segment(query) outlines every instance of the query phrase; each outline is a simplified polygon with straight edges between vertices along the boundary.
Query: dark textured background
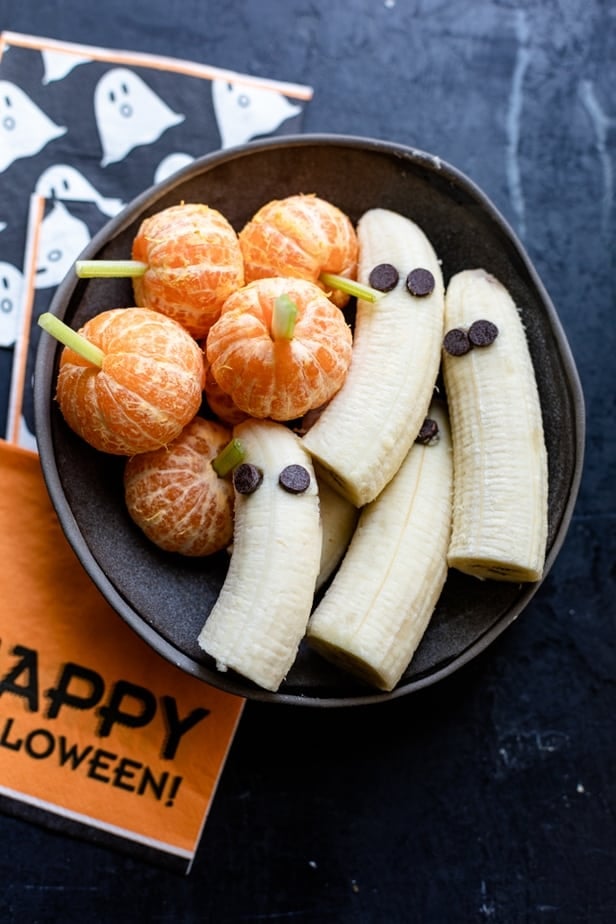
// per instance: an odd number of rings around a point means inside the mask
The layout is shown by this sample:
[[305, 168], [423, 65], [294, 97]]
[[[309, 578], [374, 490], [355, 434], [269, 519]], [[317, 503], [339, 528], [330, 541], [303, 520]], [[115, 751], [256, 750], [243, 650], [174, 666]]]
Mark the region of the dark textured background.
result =
[[558, 310], [578, 365], [588, 411], [585, 473], [573, 522], [558, 560], [528, 610], [483, 656], [437, 687], [385, 706], [320, 711], [247, 704], [190, 876], [185, 878], [8, 817], [0, 817], [0, 917], [3, 921], [294, 922], [305, 924], [441, 924], [542, 922], [608, 924], [616, 915], [616, 668], [614, 566], [614, 301], [616, 8], [610, 0], [469, 0], [243, 0], [108, 1], [104, 6], [72, 0], [0, 0], [0, 27], [67, 40], [166, 54], [315, 87], [303, 130], [369, 135], [421, 147], [455, 164], [481, 186], [521, 236]]

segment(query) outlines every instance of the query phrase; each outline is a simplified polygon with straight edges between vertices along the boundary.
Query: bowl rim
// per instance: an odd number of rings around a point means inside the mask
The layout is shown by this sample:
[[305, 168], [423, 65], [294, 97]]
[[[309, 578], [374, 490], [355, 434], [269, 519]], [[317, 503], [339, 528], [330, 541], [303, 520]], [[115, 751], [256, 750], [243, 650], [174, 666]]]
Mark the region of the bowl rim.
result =
[[[271, 703], [336, 708], [389, 702], [433, 685], [462, 668], [492, 644], [517, 618], [537, 592], [554, 564], [566, 537], [579, 492], [584, 462], [586, 418], [584, 394], [572, 351], [554, 304], [517, 233], [488, 196], [468, 175], [439, 156], [412, 146], [362, 135], [327, 133], [302, 133], [266, 138], [205, 154], [158, 183], [151, 185], [129, 202], [92, 237], [78, 259], [92, 259], [103, 245], [123, 231], [150, 202], [172, 192], [174, 187], [225, 163], [271, 149], [317, 146], [350, 147], [398, 157], [449, 179], [474, 199], [501, 230], [517, 254], [538, 294], [548, 316], [573, 408], [571, 424], [574, 429], [575, 458], [567, 497], [548, 552], [541, 581], [527, 586], [511, 609], [464, 650], [441, 667], [387, 692], [377, 691], [348, 696], [324, 697], [281, 691], [275, 693], [257, 688], [246, 691], [242, 680], [220, 675], [183, 652], [146, 622], [114, 586], [84, 542], [80, 528], [64, 493], [54, 453], [49, 392], [36, 385], [51, 377], [60, 345], [45, 337], [40, 338], [34, 364], [34, 404], [35, 426], [44, 482], [64, 533], [79, 561], [110, 605], [148, 645], [177, 667], [211, 685], [242, 698]], [[70, 271], [57, 288], [49, 308], [51, 313], [62, 319], [80, 280]]]

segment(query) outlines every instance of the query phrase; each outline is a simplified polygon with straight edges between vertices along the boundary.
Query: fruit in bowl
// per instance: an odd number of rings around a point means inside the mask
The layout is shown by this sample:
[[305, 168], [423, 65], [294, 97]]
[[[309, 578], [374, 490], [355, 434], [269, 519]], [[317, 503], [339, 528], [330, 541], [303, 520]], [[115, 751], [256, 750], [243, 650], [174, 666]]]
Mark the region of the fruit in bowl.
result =
[[[223, 589], [229, 570], [229, 552], [219, 552], [194, 562], [155, 547], [128, 516], [122, 492], [123, 459], [109, 457], [87, 444], [68, 426], [54, 397], [61, 347], [50, 338], [41, 338], [35, 376], [35, 409], [41, 462], [51, 497], [68, 538], [94, 582], [127, 622], [162, 654], [202, 679], [238, 694], [262, 700], [320, 706], [349, 705], [388, 700], [433, 683], [473, 657], [502, 632], [530, 602], [553, 563], [565, 535], [577, 493], [581, 471], [584, 423], [583, 402], [576, 370], [556, 312], [522, 246], [492, 204], [471, 181], [453, 167], [428, 154], [386, 142], [340, 136], [300, 136], [255, 143], [204, 157], [158, 186], [144, 192], [94, 238], [82, 256], [84, 260], [124, 260], [131, 255], [133, 241], [143, 221], [179, 202], [201, 202], [221, 213], [238, 234], [267, 202], [310, 193], [334, 204], [356, 228], [364, 214], [381, 208], [411, 220], [424, 232], [436, 254], [445, 289], [456, 274], [479, 267], [507, 289], [523, 321], [542, 419], [547, 465], [546, 525], [542, 577], [531, 581], [481, 580], [450, 567], [428, 624], [412, 657], [391, 689], [379, 689], [330, 661], [303, 639], [290, 669], [275, 690], [269, 690], [231, 669], [219, 672], [215, 659], [200, 647], [198, 638]], [[134, 300], [130, 278], [80, 279], [71, 274], [59, 288], [50, 312], [78, 331], [105, 306], [131, 308]], [[309, 450], [326, 423], [327, 408], [313, 409], [317, 422], [292, 424]], [[374, 304], [358, 295], [343, 308], [352, 331], [366, 305]], [[402, 435], [412, 446], [424, 418]], [[327, 593], [328, 581], [316, 592], [315, 609]], [[495, 350], [494, 345], [474, 348], [473, 363], [481, 350]], [[325, 459], [317, 476], [333, 470]], [[440, 374], [434, 383], [447, 398]], [[425, 296], [410, 293], [409, 304]], [[409, 365], [423, 360], [409, 354]]]

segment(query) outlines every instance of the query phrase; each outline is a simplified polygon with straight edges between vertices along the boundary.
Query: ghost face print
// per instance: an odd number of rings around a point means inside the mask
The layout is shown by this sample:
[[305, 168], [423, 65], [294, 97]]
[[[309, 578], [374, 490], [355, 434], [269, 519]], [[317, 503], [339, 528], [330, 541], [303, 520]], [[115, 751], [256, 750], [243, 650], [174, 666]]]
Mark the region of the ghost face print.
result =
[[244, 82], [229, 81], [221, 78], [212, 81], [212, 96], [216, 119], [221, 138], [223, 148], [245, 143], [255, 137], [274, 132], [283, 122], [302, 111], [300, 106], [292, 103], [281, 93], [264, 87], [256, 87]]
[[89, 62], [91, 58], [84, 56], [78, 56], [73, 53], [60, 52], [53, 49], [42, 48], [41, 53], [44, 69], [43, 84], [48, 84], [62, 79], [68, 75], [74, 68], [82, 64]]
[[0, 262], [0, 347], [9, 347], [14, 345], [16, 341], [23, 294], [23, 276], [20, 270], [12, 264], [5, 262]]
[[126, 68], [113, 68], [104, 74], [95, 88], [94, 99], [95, 116], [103, 153], [101, 164], [105, 166], [123, 160], [134, 147], [153, 143], [169, 128], [182, 122], [184, 115], [173, 112], [161, 98], [134, 72]]
[[55, 201], [51, 211], [46, 215], [41, 224], [37, 260], [35, 285], [37, 289], [46, 288], [58, 285], [72, 268], [73, 263], [90, 240], [90, 233], [86, 224], [71, 214], [61, 201]]
[[83, 201], [95, 203], [101, 212], [110, 217], [115, 215], [123, 208], [123, 199], [102, 196], [82, 173], [75, 168], [67, 164], [53, 164], [43, 172], [36, 183], [35, 192], [43, 197], [54, 200], [58, 199], [68, 201]]
[[174, 152], [163, 158], [155, 169], [154, 178], [154, 183], [160, 183], [168, 178], [176, 172], [194, 162], [194, 156], [181, 152]]
[[35, 155], [51, 141], [66, 133], [66, 128], [55, 124], [26, 94], [20, 87], [6, 80], [0, 80], [0, 172], [5, 171], [15, 160]]

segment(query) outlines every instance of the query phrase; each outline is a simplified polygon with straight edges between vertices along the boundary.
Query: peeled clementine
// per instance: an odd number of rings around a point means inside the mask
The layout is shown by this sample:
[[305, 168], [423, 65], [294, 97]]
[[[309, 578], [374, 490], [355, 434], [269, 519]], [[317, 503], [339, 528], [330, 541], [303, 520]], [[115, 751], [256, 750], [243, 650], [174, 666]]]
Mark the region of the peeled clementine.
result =
[[146, 273], [133, 279], [134, 294], [137, 305], [151, 308], [177, 320], [196, 338], [204, 337], [212, 324], [217, 318], [222, 304], [229, 294], [244, 284], [243, 260], [237, 235], [230, 223], [219, 211], [203, 204], [183, 203], [162, 210], [143, 220], [133, 242], [132, 258], [147, 265]]
[[61, 353], [56, 396], [63, 416], [70, 427], [96, 449], [116, 455], [131, 455], [151, 450], [167, 444], [176, 438], [200, 409], [204, 379], [204, 359], [202, 350], [192, 337], [175, 321], [149, 309], [135, 307], [110, 309], [88, 320], [78, 333], [103, 352], [102, 366], [97, 367], [67, 346]]
[[[319, 277], [325, 272], [355, 278], [358, 256], [358, 243], [355, 230], [348, 216], [331, 203], [313, 194], [296, 194], [280, 200], [273, 200], [264, 205], [240, 231], [239, 240], [244, 260], [245, 279], [247, 283], [260, 278], [275, 276], [295, 277], [307, 279], [327, 290]], [[327, 292], [336, 305], [343, 308], [349, 300], [349, 295], [335, 289]]]
[[[352, 334], [343, 314], [314, 283], [298, 278], [272, 277], [255, 281], [230, 296], [225, 303], [220, 317], [210, 330], [206, 345], [207, 361], [218, 384], [230, 397], [239, 409], [256, 418], [270, 418], [280, 421], [292, 420], [329, 400], [341, 387], [350, 365], [352, 348]], [[292, 336], [278, 336], [273, 325], [276, 301], [280, 296], [287, 297], [296, 306], [297, 314]]]
[[246, 419], [249, 415], [237, 407], [230, 396], [220, 386], [213, 375], [206, 354], [204, 354], [205, 364], [205, 376], [204, 395], [208, 406], [212, 414], [222, 422], [232, 427]]
[[150, 540], [162, 549], [188, 556], [205, 556], [226, 548], [231, 543], [233, 532], [233, 487], [231, 481], [218, 476], [211, 463], [231, 439], [231, 430], [219, 423], [195, 417], [169, 446], [137, 455], [127, 460], [124, 475], [124, 488], [126, 505], [131, 518]]

